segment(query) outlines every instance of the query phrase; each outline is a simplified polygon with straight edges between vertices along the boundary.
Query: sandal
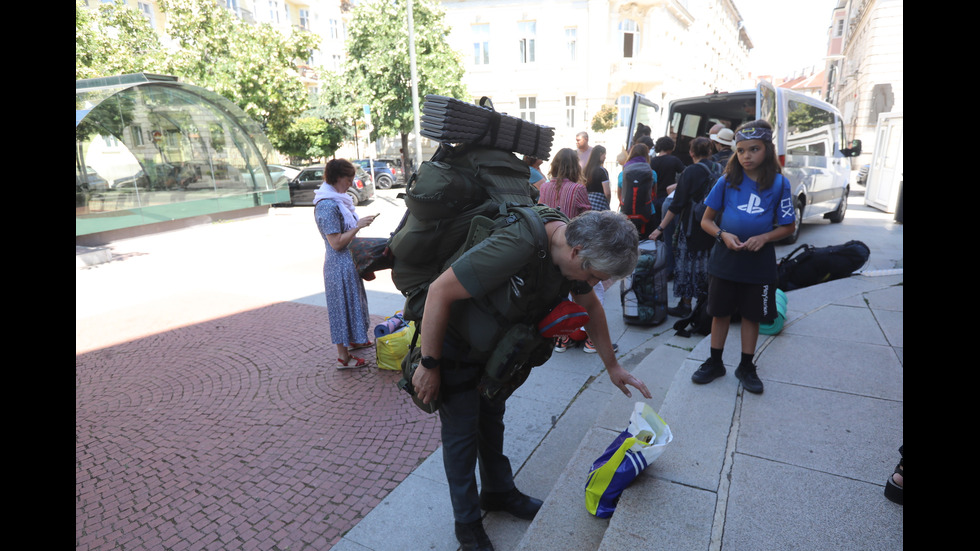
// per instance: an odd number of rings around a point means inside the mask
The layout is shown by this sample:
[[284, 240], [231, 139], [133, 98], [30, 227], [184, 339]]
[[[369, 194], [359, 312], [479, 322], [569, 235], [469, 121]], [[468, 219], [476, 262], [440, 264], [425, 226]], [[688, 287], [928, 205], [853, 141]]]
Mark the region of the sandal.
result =
[[[902, 485], [900, 485], [895, 481], [894, 477], [896, 473], [904, 478], [904, 457], [902, 457], [893, 474], [887, 480], [884, 490], [885, 497], [891, 501], [900, 505], [903, 505], [903, 488], [904, 480], [902, 481]], [[903, 446], [899, 450], [903, 456]]]
[[350, 369], [364, 367], [366, 364], [366, 360], [362, 358], [358, 358], [350, 355], [347, 361], [339, 358], [337, 359], [338, 363], [336, 367], [338, 369]]
[[350, 350], [354, 350], [366, 348], [373, 346], [373, 342], [367, 341], [369, 342], [361, 343], [353, 343], [347, 348]]

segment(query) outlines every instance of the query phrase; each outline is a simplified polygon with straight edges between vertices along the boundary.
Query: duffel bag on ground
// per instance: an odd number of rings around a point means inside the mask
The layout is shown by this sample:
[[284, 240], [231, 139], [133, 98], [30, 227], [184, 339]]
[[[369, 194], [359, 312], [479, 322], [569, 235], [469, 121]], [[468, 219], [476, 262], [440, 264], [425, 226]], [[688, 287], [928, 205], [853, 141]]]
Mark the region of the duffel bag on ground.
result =
[[802, 244], [778, 262], [778, 288], [787, 291], [806, 287], [824, 282], [848, 277], [863, 266], [869, 259], [870, 249], [864, 242], [853, 240], [844, 244], [818, 248], [807, 244]]

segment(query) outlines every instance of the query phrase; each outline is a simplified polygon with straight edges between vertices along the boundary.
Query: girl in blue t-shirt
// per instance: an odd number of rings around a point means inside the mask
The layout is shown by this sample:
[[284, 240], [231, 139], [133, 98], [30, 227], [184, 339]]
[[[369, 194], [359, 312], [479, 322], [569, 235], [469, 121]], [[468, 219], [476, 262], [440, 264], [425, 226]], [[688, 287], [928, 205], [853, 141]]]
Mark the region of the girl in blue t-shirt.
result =
[[789, 182], [781, 173], [774, 146], [772, 126], [764, 119], [742, 124], [735, 132], [735, 154], [729, 160], [725, 173], [705, 199], [706, 210], [700, 226], [719, 241], [712, 250], [708, 265], [709, 283], [707, 311], [712, 317], [711, 340], [711, 355], [692, 376], [694, 383], [708, 383], [725, 374], [722, 355], [732, 315], [738, 312], [741, 316], [741, 360], [734, 373], [745, 389], [754, 393], [762, 393], [763, 385], [757, 374], [753, 360], [761, 322], [771, 322], [776, 316], [775, 293], [778, 281], [774, 243], [790, 235], [794, 229], [795, 215]]

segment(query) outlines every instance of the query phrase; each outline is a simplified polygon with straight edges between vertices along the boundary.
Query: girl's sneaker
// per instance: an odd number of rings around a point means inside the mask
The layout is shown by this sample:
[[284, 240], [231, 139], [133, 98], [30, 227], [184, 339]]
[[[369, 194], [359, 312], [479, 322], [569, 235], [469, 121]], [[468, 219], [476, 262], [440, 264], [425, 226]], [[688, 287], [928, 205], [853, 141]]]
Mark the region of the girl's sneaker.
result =
[[[584, 344], [584, 352], [592, 354], [593, 353], [597, 353], [597, 350], [591, 340], [592, 339], [587, 339]], [[614, 353], [618, 352], [618, 344], [614, 343], [613, 342], [612, 346]]]
[[556, 341], [556, 345], [553, 351], [557, 353], [562, 353], [566, 351], [570, 343], [570, 339], [567, 337], [561, 337]]

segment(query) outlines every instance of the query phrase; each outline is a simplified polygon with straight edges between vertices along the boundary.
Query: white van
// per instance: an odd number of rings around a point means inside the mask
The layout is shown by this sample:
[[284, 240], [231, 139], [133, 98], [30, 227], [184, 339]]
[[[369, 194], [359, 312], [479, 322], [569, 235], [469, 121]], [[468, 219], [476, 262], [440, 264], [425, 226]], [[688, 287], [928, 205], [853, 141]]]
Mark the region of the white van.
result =
[[[851, 168], [849, 157], [860, 155], [860, 140], [855, 140], [848, 149], [840, 113], [834, 106], [809, 96], [761, 82], [755, 90], [721, 93], [672, 101], [666, 114], [667, 126], [666, 133], [677, 142], [674, 154], [690, 164], [689, 144], [695, 137], [707, 135], [713, 125], [721, 123], [733, 129], [750, 120], [765, 119], [773, 125], [775, 147], [783, 173], [790, 182], [796, 199], [797, 223], [793, 234], [784, 241], [792, 244], [798, 239], [802, 222], [816, 217], [828, 218], [831, 222], [842, 222], [846, 212]], [[635, 121], [650, 120], [659, 107], [635, 93], [633, 108], [634, 115], [628, 128], [635, 128]], [[651, 136], [655, 142], [658, 136]]]

